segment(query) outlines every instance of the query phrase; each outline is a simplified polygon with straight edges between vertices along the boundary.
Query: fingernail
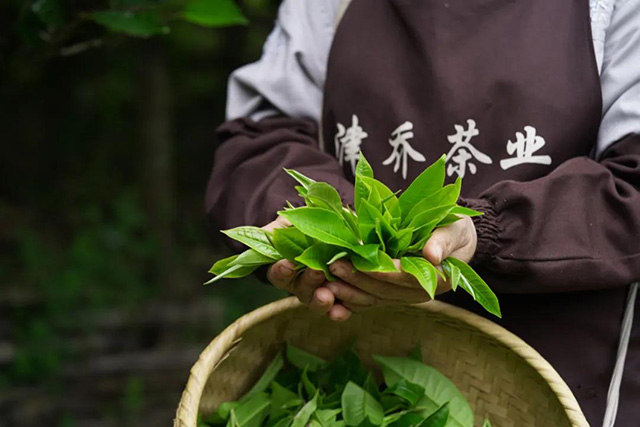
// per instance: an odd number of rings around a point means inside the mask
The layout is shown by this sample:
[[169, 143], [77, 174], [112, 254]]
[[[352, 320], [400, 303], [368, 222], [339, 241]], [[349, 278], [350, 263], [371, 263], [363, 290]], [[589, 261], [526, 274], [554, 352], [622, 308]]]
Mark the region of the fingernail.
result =
[[441, 247], [437, 247], [434, 252], [435, 256], [436, 256], [436, 260], [440, 261], [442, 258], [443, 252]]
[[292, 277], [295, 272], [294, 270], [284, 265], [282, 265], [279, 270], [282, 275], [286, 277]]
[[310, 270], [310, 275], [312, 279], [319, 279], [323, 277], [324, 277], [324, 272], [320, 270]]
[[330, 273], [331, 272], [336, 275], [339, 276], [343, 275], [345, 271], [343, 266], [339, 263], [334, 263], [329, 266]]

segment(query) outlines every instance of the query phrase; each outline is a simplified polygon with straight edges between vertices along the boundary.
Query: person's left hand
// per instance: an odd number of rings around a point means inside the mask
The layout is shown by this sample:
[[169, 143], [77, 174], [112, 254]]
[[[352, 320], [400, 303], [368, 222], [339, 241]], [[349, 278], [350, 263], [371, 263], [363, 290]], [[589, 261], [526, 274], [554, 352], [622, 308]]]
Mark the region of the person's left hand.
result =
[[[326, 285], [334, 294], [336, 298], [345, 301], [351, 300], [356, 296], [373, 295], [376, 299], [376, 304], [408, 304], [424, 302], [430, 299], [427, 293], [420, 285], [415, 277], [402, 271], [393, 273], [363, 272], [355, 271], [350, 263], [344, 260], [338, 260], [329, 267], [331, 272], [345, 283], [341, 286]], [[424, 257], [438, 267], [446, 257], [452, 256], [466, 262], [470, 261], [476, 249], [477, 237], [473, 222], [470, 217], [466, 217], [448, 226], [435, 230], [422, 251]], [[438, 285], [436, 294], [450, 291], [450, 284], [438, 277]], [[357, 311], [362, 308], [345, 303], [345, 307], [353, 311]], [[400, 260], [393, 260], [397, 268], [401, 271]]]

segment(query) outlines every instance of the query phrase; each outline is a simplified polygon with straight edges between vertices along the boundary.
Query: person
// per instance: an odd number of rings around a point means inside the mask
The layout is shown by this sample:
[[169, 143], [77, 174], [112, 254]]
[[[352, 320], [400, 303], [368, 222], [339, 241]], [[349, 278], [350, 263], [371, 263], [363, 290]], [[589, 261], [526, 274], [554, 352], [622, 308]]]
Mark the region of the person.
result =
[[[640, 16], [640, 0], [477, 2], [417, 0], [284, 0], [260, 60], [235, 71], [230, 78], [226, 122], [217, 130], [220, 141], [206, 195], [207, 213], [220, 229], [250, 224], [273, 228], [288, 225], [275, 214], [288, 201], [299, 202], [291, 180], [281, 169], [291, 168], [336, 187], [345, 203], [352, 203], [354, 166], [360, 151], [366, 155], [378, 178], [395, 191], [406, 187], [423, 169], [445, 153], [447, 180], [463, 177], [461, 204], [485, 213], [481, 217], [464, 219], [433, 233], [422, 254], [436, 266], [448, 255], [469, 261], [496, 292], [501, 303], [503, 320], [492, 319], [524, 339], [550, 361], [572, 389], [591, 424], [602, 423], [630, 283], [640, 279]], [[425, 292], [405, 273], [368, 274], [353, 271], [344, 259], [329, 267], [338, 280], [329, 284], [320, 272], [307, 270], [297, 278], [289, 260], [271, 265], [266, 277], [276, 286], [290, 291], [315, 311], [338, 321], [377, 304], [402, 304], [428, 300]], [[640, 410], [640, 327], [631, 333], [618, 410], [618, 426], [638, 426]], [[439, 298], [485, 315], [467, 296], [449, 291], [446, 283], [439, 283]]]

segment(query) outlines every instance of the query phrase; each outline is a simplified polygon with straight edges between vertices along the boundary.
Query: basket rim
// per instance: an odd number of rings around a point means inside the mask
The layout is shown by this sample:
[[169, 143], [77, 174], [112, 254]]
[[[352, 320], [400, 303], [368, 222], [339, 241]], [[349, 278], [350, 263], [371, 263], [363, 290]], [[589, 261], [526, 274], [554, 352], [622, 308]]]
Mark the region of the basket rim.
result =
[[[177, 409], [174, 427], [195, 427], [197, 423], [197, 415], [202, 394], [210, 373], [226, 356], [229, 350], [246, 330], [282, 312], [295, 309], [304, 305], [292, 296], [264, 305], [240, 317], [226, 328], [207, 345], [192, 368]], [[493, 338], [522, 358], [546, 381], [565, 411], [573, 427], [590, 427], [574, 395], [565, 382], [548, 361], [522, 339], [490, 320], [462, 308], [440, 301], [434, 300], [424, 303], [411, 305], [411, 307], [444, 315], [461, 321]]]

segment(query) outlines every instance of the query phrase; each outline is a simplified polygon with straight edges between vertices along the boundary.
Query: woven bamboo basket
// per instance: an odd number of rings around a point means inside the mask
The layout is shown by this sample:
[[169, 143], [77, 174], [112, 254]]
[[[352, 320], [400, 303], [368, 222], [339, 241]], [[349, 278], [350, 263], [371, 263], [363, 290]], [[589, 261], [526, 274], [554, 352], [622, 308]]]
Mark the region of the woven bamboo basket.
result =
[[222, 402], [236, 399], [243, 395], [259, 377], [273, 357], [287, 342], [325, 358], [330, 358], [353, 342], [366, 364], [372, 365], [371, 354], [406, 356], [419, 342], [425, 360], [453, 381], [469, 401], [476, 415], [477, 426], [487, 416], [495, 427], [516, 427], [537, 426], [542, 427], [589, 426], [573, 394], [551, 365], [521, 339], [490, 321], [465, 310], [437, 301], [411, 306], [380, 307], [352, 316], [347, 322], [337, 323], [312, 313], [292, 297], [269, 304], [238, 319], [209, 344], [193, 367], [177, 411], [174, 427], [196, 427], [198, 413], [208, 415]]

